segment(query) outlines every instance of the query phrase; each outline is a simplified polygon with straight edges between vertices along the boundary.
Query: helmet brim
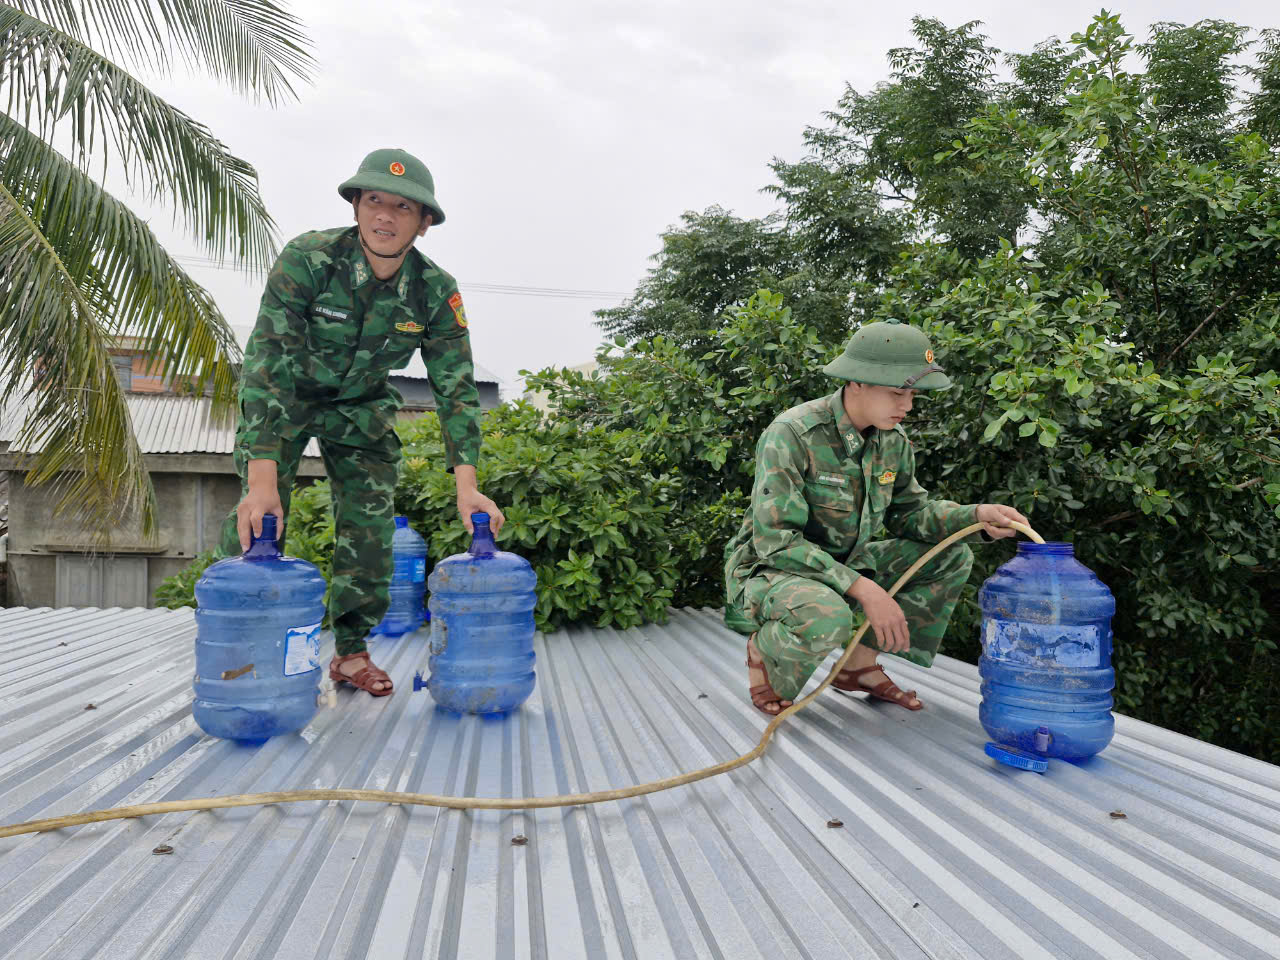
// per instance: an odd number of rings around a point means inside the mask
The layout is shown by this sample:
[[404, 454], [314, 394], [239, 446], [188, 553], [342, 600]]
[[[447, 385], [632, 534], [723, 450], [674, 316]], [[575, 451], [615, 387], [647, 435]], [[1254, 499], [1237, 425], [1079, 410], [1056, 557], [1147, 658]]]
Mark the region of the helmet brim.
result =
[[[822, 368], [823, 372], [833, 377], [846, 381], [900, 388], [930, 364], [885, 364], [862, 360], [855, 360], [843, 354]], [[950, 379], [942, 370], [934, 370], [912, 383], [909, 388], [922, 391], [943, 390], [953, 385]]]
[[445, 222], [445, 215], [432, 193], [419, 185], [388, 173], [362, 172], [342, 183], [338, 189], [344, 200], [350, 202], [357, 190], [377, 190], [397, 194], [425, 205], [432, 216], [432, 226]]

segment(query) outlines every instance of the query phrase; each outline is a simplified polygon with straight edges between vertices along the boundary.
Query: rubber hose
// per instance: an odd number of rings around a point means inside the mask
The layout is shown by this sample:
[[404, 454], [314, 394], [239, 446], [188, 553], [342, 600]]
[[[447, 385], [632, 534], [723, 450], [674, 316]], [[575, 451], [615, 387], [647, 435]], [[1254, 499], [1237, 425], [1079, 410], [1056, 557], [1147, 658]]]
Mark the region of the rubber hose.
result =
[[[864, 621], [828, 675], [813, 692], [780, 712], [770, 721], [755, 748], [736, 758], [695, 771], [630, 787], [550, 797], [510, 798], [457, 797], [363, 789], [322, 789], [270, 792], [151, 803], [75, 814], [0, 827], [0, 838], [116, 819], [134, 818], [147, 815], [292, 802], [331, 800], [370, 801], [464, 809], [488, 809], [511, 810], [583, 805], [645, 795], [692, 783], [734, 770], [761, 756], [781, 723], [812, 703], [841, 671], [870, 625]], [[917, 571], [942, 550], [959, 540], [982, 529], [983, 523], [975, 523], [947, 537], [928, 551], [907, 570], [887, 592], [893, 597]], [[1032, 528], [1018, 522], [1009, 522], [1001, 525], [1011, 527], [1039, 543], [1045, 542]]]

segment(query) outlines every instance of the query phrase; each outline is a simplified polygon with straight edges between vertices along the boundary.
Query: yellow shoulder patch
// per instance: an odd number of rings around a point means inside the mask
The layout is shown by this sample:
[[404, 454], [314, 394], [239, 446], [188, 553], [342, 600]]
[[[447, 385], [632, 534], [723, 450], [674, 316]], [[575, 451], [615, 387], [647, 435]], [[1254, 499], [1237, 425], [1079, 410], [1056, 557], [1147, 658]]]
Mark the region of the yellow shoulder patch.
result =
[[469, 327], [460, 293], [455, 292], [449, 299], [448, 302], [454, 313], [458, 327], [465, 328]]

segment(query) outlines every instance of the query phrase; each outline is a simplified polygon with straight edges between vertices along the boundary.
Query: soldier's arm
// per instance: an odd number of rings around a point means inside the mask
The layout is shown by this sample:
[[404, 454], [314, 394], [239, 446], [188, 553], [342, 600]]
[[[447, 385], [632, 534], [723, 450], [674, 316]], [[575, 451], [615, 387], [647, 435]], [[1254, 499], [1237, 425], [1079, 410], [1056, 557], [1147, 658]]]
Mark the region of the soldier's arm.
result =
[[[893, 498], [885, 514], [884, 524], [891, 536], [910, 539], [924, 543], [936, 543], [957, 531], [976, 522], [977, 505], [962, 505], [951, 501], [931, 499], [915, 477], [915, 455], [911, 443], [905, 443], [905, 450], [895, 482]], [[965, 539], [982, 540], [980, 533]]]
[[305, 314], [315, 293], [314, 281], [304, 254], [291, 242], [281, 252], [269, 275], [260, 306], [257, 322], [245, 353], [239, 397], [244, 424], [237, 440], [252, 460], [271, 460], [278, 463], [281, 455], [279, 441], [285, 427], [297, 419], [296, 379], [297, 359], [305, 350]]
[[478, 461], [481, 439], [479, 422], [481, 414], [468, 333], [459, 298], [456, 307], [449, 300], [457, 296], [456, 287], [435, 309], [429, 319], [429, 328], [420, 349], [436, 401], [446, 455], [446, 467], [452, 472], [457, 465], [475, 466]]
[[842, 595], [847, 593], [861, 575], [839, 562], [821, 547], [805, 538], [804, 531], [809, 515], [809, 506], [803, 494], [805, 458], [801, 442], [788, 425], [776, 423], [765, 429], [757, 445], [755, 478], [751, 503], [754, 551], [764, 564], [777, 570], [800, 575], [828, 585]]

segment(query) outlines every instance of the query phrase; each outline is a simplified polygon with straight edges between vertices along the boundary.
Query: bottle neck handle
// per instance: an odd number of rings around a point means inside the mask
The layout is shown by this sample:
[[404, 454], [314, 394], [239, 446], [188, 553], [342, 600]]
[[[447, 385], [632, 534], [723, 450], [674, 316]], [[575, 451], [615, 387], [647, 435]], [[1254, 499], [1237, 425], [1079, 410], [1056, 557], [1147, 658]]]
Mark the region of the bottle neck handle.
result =
[[489, 522], [485, 521], [474, 522], [472, 543], [468, 551], [470, 555], [479, 557], [486, 556], [492, 556], [497, 550], [496, 545]]
[[273, 540], [255, 538], [250, 547], [242, 556], [246, 559], [268, 559], [281, 557], [281, 553], [278, 544]]
[[262, 518], [261, 536], [252, 536], [251, 546], [243, 554], [243, 558], [254, 560], [277, 558], [282, 555], [277, 540], [277, 519], [274, 515], [268, 514]]

